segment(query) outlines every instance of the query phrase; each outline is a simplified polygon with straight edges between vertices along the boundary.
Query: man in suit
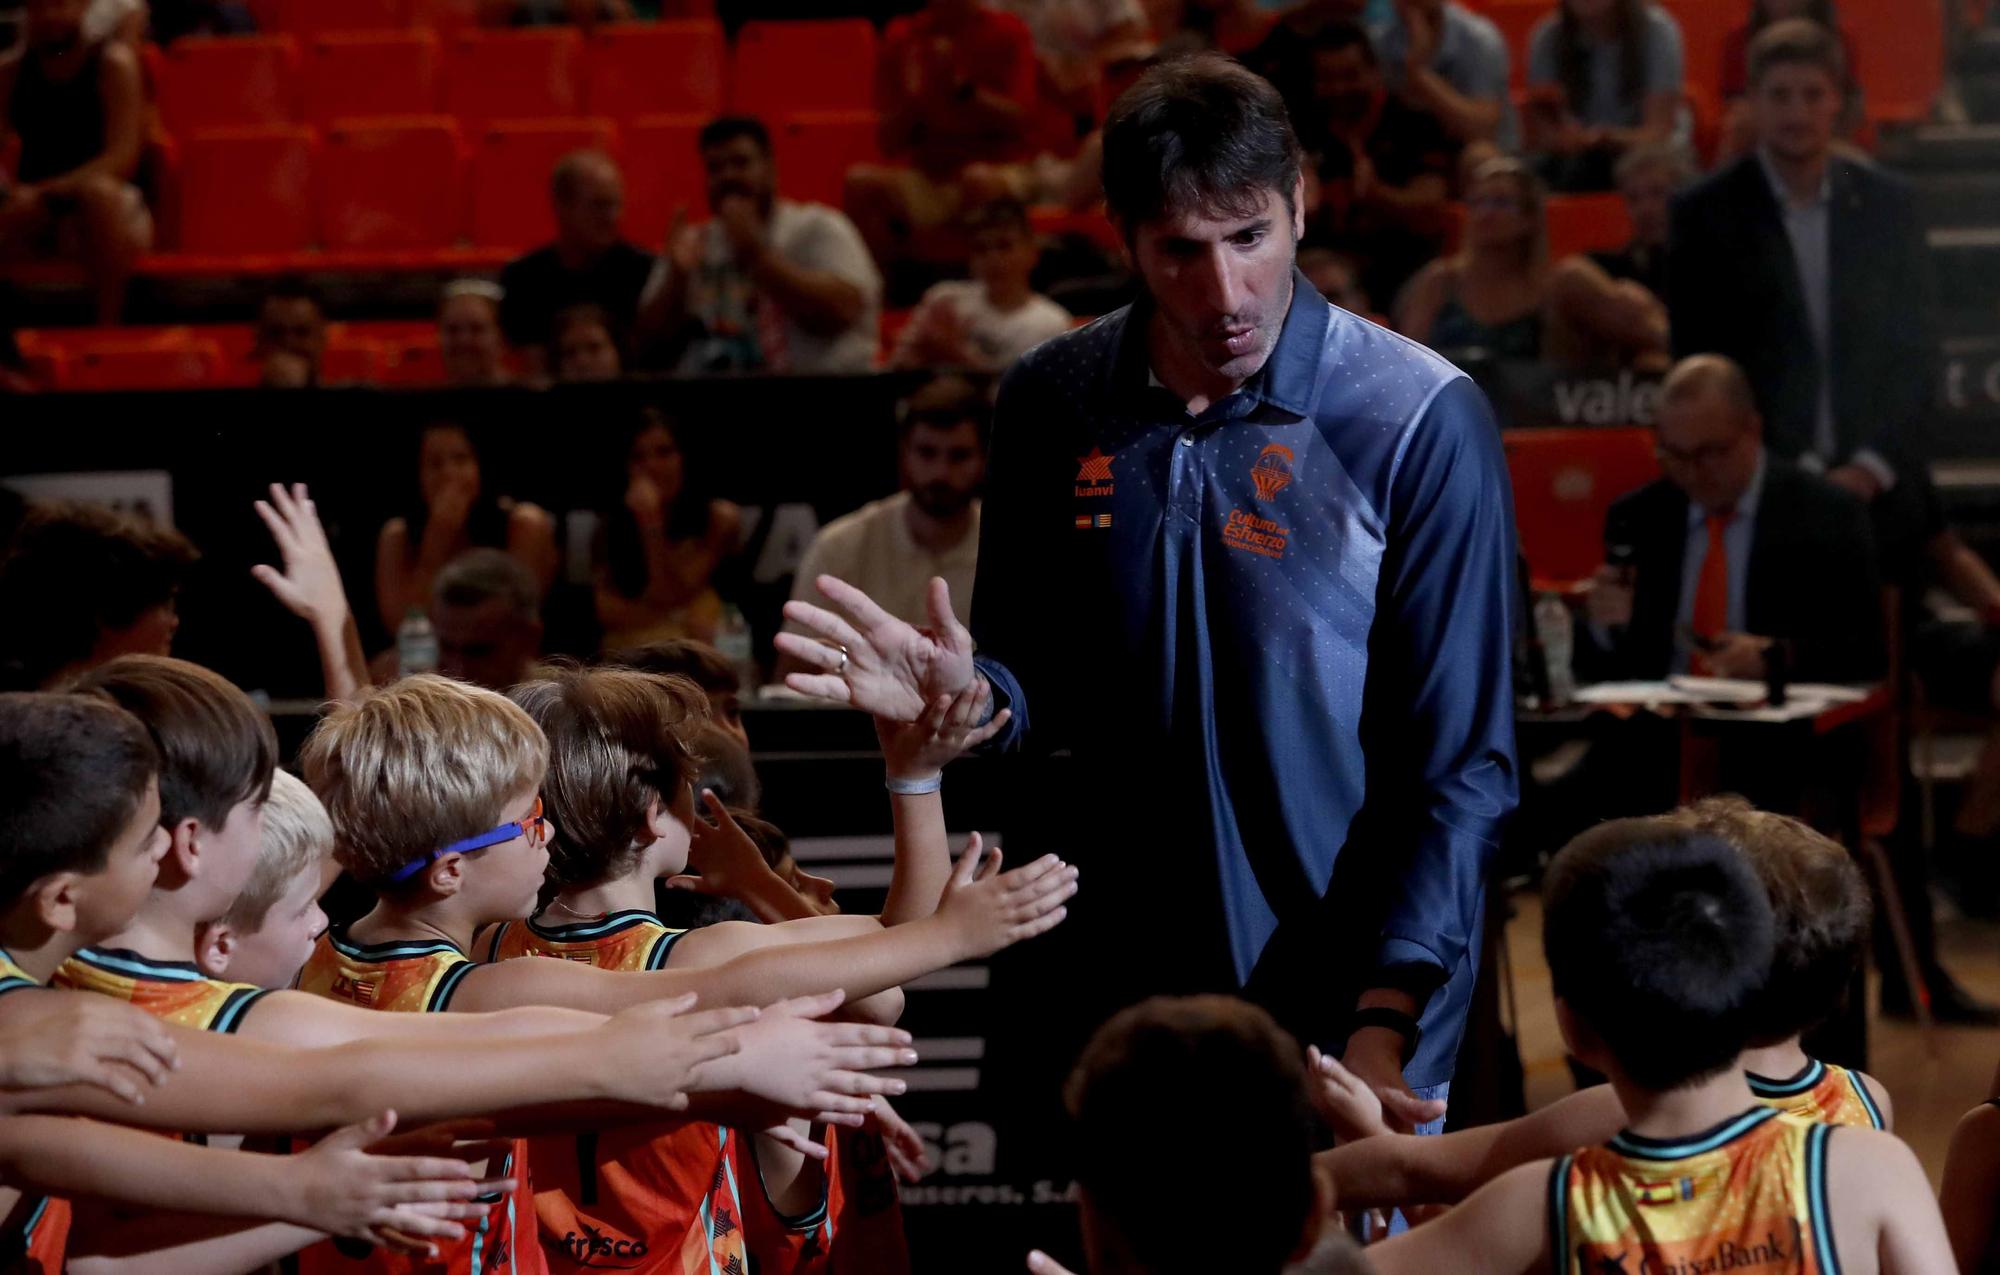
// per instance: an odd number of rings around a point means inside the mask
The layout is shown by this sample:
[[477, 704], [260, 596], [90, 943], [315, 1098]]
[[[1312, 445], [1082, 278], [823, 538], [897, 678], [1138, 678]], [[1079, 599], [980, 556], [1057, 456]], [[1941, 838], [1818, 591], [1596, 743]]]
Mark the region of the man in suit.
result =
[[1785, 643], [1792, 677], [1804, 681], [1860, 682], [1878, 679], [1886, 673], [1882, 596], [1865, 508], [1854, 495], [1768, 451], [1749, 382], [1735, 362], [1704, 354], [1681, 361], [1663, 384], [1657, 445], [1665, 477], [1619, 500], [1606, 517], [1608, 564], [1599, 570], [1588, 597], [1591, 638], [1579, 648], [1580, 672], [1606, 678], [1658, 679], [1676, 671], [1762, 680], [1774, 646]]
[[1843, 101], [1844, 55], [1836, 35], [1806, 18], [1773, 23], [1752, 42], [1749, 52], [1750, 102], [1759, 143], [1755, 151], [1684, 194], [1673, 209], [1670, 243], [1675, 266], [1667, 293], [1675, 354], [1722, 353], [1740, 363], [1751, 382], [1773, 453], [1822, 468], [1828, 477], [1874, 505], [1886, 555], [1915, 557], [1916, 484], [1902, 481], [1924, 459], [1923, 434], [1934, 397], [1939, 350], [1930, 259], [1912, 192], [1904, 182], [1866, 163], [1833, 154]]

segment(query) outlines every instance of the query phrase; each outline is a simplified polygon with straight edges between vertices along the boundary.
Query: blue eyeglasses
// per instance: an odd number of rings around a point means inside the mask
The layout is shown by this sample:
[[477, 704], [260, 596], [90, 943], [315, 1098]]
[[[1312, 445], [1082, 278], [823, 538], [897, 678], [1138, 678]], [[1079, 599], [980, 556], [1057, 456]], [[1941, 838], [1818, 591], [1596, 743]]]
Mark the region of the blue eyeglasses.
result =
[[523, 836], [537, 842], [544, 836], [547, 825], [542, 799], [538, 796], [529, 814], [523, 820], [506, 822], [492, 829], [454, 842], [408, 863], [384, 879], [385, 883], [401, 883], [415, 876], [446, 855], [476, 852]]

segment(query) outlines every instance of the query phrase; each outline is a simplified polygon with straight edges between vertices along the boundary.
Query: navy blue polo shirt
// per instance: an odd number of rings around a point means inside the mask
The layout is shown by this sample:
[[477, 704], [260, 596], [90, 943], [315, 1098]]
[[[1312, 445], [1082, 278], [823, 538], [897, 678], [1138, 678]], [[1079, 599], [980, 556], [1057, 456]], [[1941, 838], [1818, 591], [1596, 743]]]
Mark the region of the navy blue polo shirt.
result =
[[1458, 370], [1422, 347], [1332, 306], [1299, 275], [1277, 348], [1257, 377], [1195, 417], [1149, 375], [1144, 302], [1047, 342], [1022, 358], [1001, 385], [985, 499], [973, 623], [980, 667], [1015, 716], [996, 747], [1070, 752], [1082, 777], [1069, 824], [1116, 855], [1121, 881], [1093, 869], [1091, 891], [1146, 900], [1147, 917], [1124, 915], [1104, 957], [1147, 972], [1207, 963], [1210, 985], [1245, 989], [1304, 1039], [1339, 1049], [1356, 992], [1388, 978], [1430, 989], [1423, 1046], [1405, 1075], [1416, 1086], [1449, 1079], [1476, 971], [1487, 863], [1516, 795], [1511, 664], [1516, 566], [1511, 496], [1498, 432], [1486, 400]]

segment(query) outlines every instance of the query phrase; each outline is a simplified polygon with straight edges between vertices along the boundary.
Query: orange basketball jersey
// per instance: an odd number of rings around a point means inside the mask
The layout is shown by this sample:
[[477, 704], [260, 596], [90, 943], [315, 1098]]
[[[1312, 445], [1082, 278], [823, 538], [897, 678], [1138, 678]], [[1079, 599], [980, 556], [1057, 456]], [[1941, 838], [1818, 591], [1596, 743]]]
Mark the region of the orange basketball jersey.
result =
[[1788, 1115], [1808, 1122], [1885, 1129], [1884, 1116], [1861, 1075], [1839, 1066], [1812, 1060], [1802, 1072], [1786, 1080], [1775, 1080], [1748, 1073], [1751, 1090], [1760, 1101]]
[[[535, 1207], [544, 1256], [551, 1273], [612, 1269], [678, 1275], [731, 1275], [748, 1269], [736, 1177], [735, 1134], [719, 1125], [691, 1121], [572, 1137], [543, 1137], [530, 1140], [530, 1158], [537, 1167]], [[665, 928], [653, 914], [635, 909], [568, 926], [547, 926], [538, 920], [504, 923], [483, 939], [482, 949], [493, 960], [536, 957], [565, 959], [617, 970], [660, 970], [682, 932]]]
[[[455, 1243], [438, 1242], [439, 1256], [428, 1260], [337, 1241], [318, 1244], [299, 1254], [299, 1275], [543, 1275], [546, 1270], [536, 1236], [526, 1140], [516, 1140], [504, 1164], [489, 1167], [489, 1176], [515, 1177], [516, 1189], [492, 1199], [485, 1215], [476, 1222], [466, 1222], [467, 1237]], [[342, 931], [323, 934], [298, 979], [298, 989], [363, 1007], [394, 1012], [443, 1012], [455, 989], [477, 965], [447, 940], [412, 941], [367, 945], [351, 942]]]
[[130, 951], [86, 948], [76, 953], [57, 970], [50, 983], [57, 988], [92, 992], [117, 997], [172, 1025], [227, 1034], [235, 1032], [244, 1014], [270, 991], [251, 985], [210, 980], [193, 962], [155, 961]]
[[[56, 1275], [64, 1269], [67, 1241], [72, 1216], [69, 1201], [57, 1197], [24, 1195], [0, 1229], [0, 1270], [21, 1272], [25, 1275]], [[41, 986], [39, 982], [22, 970], [4, 950], [0, 950], [0, 995]]]
[[909, 1275], [911, 1267], [895, 1180], [880, 1135], [871, 1130], [825, 1128], [822, 1135], [830, 1154], [822, 1164], [825, 1185], [817, 1207], [800, 1216], [783, 1216], [771, 1202], [755, 1160], [754, 1143], [747, 1162], [754, 1171], [745, 1187], [745, 1230], [757, 1275]]
[[1833, 1127], [1783, 1118], [1775, 1108], [1759, 1107], [1700, 1135], [1665, 1142], [1624, 1132], [1603, 1146], [1584, 1149], [1557, 1161], [1551, 1175], [1549, 1201], [1550, 1243], [1557, 1275], [1601, 1275], [1609, 1271], [1680, 1273], [1770, 1268], [1796, 1275], [1838, 1275], [1826, 1199], [1826, 1144]]

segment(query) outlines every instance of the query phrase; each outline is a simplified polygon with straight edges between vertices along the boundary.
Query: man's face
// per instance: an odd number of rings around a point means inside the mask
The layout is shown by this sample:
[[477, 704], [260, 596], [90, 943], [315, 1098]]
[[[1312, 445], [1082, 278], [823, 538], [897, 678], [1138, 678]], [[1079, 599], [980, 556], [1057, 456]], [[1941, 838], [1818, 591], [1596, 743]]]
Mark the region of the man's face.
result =
[[1760, 449], [1760, 434], [1755, 418], [1732, 406], [1722, 394], [1703, 391], [1662, 405], [1657, 425], [1657, 446], [1663, 472], [1696, 506], [1713, 511], [1732, 509], [1747, 490], [1754, 476]]
[[1799, 63], [1781, 63], [1768, 68], [1751, 91], [1751, 108], [1759, 144], [1783, 161], [1803, 162], [1818, 158], [1830, 150], [1843, 104], [1840, 87], [1824, 68]]
[[1314, 56], [1314, 97], [1335, 126], [1365, 121], [1386, 88], [1379, 67], [1358, 44], [1342, 48], [1318, 51]]
[[1260, 370], [1277, 343], [1290, 301], [1297, 239], [1303, 232], [1302, 190], [1294, 190], [1290, 208], [1279, 190], [1261, 191], [1261, 206], [1247, 216], [1175, 210], [1138, 228], [1131, 238], [1133, 255], [1168, 341], [1217, 378], [1240, 383]]
[[1633, 243], [1648, 247], [1664, 246], [1668, 239], [1671, 201], [1676, 189], [1676, 176], [1672, 168], [1664, 164], [1648, 164], [1630, 173], [1619, 186], [1633, 224]]
[[177, 610], [177, 596], [145, 610], [129, 625], [122, 628], [101, 630], [91, 656], [92, 664], [101, 664], [125, 654], [169, 655], [180, 621]]
[[902, 485], [918, 508], [935, 519], [949, 519], [964, 511], [977, 495], [985, 475], [985, 456], [980, 448], [977, 427], [969, 421], [949, 426], [918, 424], [912, 428], [902, 447]]
[[171, 841], [167, 830], [160, 825], [160, 805], [157, 781], [150, 781], [130, 820], [109, 849], [103, 870], [79, 879], [76, 890], [77, 936], [85, 944], [97, 942], [128, 927], [144, 905], [157, 878], [159, 864]]
[[559, 243], [576, 251], [598, 253], [607, 250], [619, 241], [618, 223], [623, 207], [622, 180], [616, 168], [607, 161], [594, 161], [578, 165], [573, 172], [571, 185], [565, 197], [556, 199], [554, 205]]
[[326, 930], [329, 921], [317, 902], [337, 870], [328, 865], [313, 864], [299, 874], [266, 915], [263, 925], [254, 932], [237, 934], [226, 967], [214, 976], [266, 988], [288, 988], [311, 955], [318, 936]]
[[494, 596], [474, 606], [431, 606], [430, 617], [438, 639], [440, 674], [502, 692], [525, 680], [529, 669], [540, 652], [541, 623], [518, 615], [506, 599]]
[[770, 206], [774, 192], [774, 176], [770, 158], [753, 138], [737, 137], [703, 150], [702, 156], [707, 179], [708, 200], [711, 208], [718, 207], [722, 201], [730, 197], [749, 198], [761, 208]]
[[1026, 288], [1039, 256], [1038, 248], [1032, 236], [1016, 226], [997, 226], [979, 230], [971, 236], [969, 266], [972, 277], [990, 291], [1016, 291]]
[[488, 384], [500, 378], [504, 370], [504, 345], [495, 306], [483, 296], [456, 296], [447, 301], [440, 312], [439, 327], [440, 355], [447, 381], [454, 384]]
[[259, 340], [265, 351], [282, 351], [300, 356], [317, 368], [325, 346], [325, 331], [323, 318], [315, 302], [303, 297], [273, 297], [264, 302], [259, 321]]
[[77, 45], [81, 38], [83, 17], [87, 7], [87, 0], [27, 0], [25, 7], [25, 38], [28, 45], [42, 53], [51, 55], [63, 53]]
[[617, 347], [603, 327], [594, 322], [569, 324], [557, 337], [557, 370], [559, 378], [566, 381], [595, 382], [615, 380], [622, 374]]

